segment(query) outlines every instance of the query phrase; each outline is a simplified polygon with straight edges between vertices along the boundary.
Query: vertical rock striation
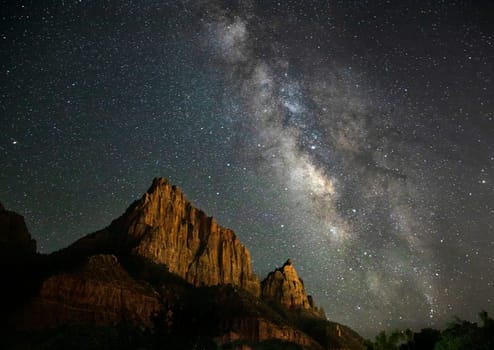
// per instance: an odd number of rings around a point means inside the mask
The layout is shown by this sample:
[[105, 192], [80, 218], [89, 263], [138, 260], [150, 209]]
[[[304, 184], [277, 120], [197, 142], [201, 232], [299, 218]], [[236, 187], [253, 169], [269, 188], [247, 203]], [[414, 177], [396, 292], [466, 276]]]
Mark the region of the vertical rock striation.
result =
[[292, 263], [291, 259], [288, 259], [283, 266], [268, 274], [268, 276], [261, 282], [261, 290], [262, 298], [269, 302], [274, 302], [280, 304], [287, 309], [300, 309], [308, 311], [316, 315], [324, 318], [324, 312], [313, 305], [312, 297], [307, 295], [302, 279], [300, 279]]
[[[1, 264], [10, 296], [0, 306], [9, 313], [4, 326], [25, 330], [55, 328], [71, 325], [93, 324], [98, 326], [122, 323], [147, 328], [166, 327], [166, 331], [176, 337], [204, 335], [217, 338], [220, 343], [241, 342], [258, 343], [275, 339], [297, 344], [307, 349], [346, 348], [338, 344], [354, 344], [348, 348], [362, 349], [360, 337], [337, 324], [327, 322], [323, 310], [315, 307], [290, 259], [280, 268], [270, 273], [261, 284], [252, 270], [249, 252], [240, 242], [232, 230], [219, 226], [215, 220], [193, 206], [178, 188], [157, 177], [142, 198], [134, 202], [121, 217], [115, 220], [106, 228], [84, 237], [65, 249], [47, 256], [36, 254], [36, 247], [27, 230], [22, 216], [6, 211], [0, 204], [0, 243], [4, 243], [5, 254], [14, 254], [21, 263], [12, 265]], [[163, 267], [155, 264], [165, 264], [169, 270], [195, 286], [221, 286], [213, 288], [196, 288], [169, 274]], [[18, 283], [19, 273], [27, 283]], [[273, 304], [282, 305], [287, 311], [282, 311]]]
[[204, 212], [195, 208], [178, 188], [169, 184], [164, 178], [156, 178], [145, 195], [131, 206], [124, 215], [111, 224], [109, 231], [116, 233], [120, 240], [131, 249], [131, 253], [148, 258], [154, 262], [167, 265], [170, 271], [180, 276], [196, 286], [208, 286], [230, 284], [245, 289], [257, 296], [261, 293], [259, 280], [252, 270], [249, 251], [242, 245], [233, 231], [218, 225], [215, 219], [207, 216]]

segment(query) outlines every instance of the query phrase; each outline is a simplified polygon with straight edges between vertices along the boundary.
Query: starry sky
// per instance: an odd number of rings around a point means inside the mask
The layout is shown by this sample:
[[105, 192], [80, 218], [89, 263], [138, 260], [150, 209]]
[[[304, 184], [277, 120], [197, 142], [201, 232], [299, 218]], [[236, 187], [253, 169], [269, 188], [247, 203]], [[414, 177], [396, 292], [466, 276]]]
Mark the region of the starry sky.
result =
[[220, 224], [232, 228], [251, 252], [254, 268], [261, 278], [290, 257], [317, 304], [324, 308], [329, 319], [349, 325], [366, 337], [382, 329], [442, 327], [455, 316], [473, 320], [482, 308], [494, 314], [494, 184], [494, 4], [488, 1], [351, 1], [220, 1], [214, 0], [150, 1], [60, 1], [1, 1], [0, 55], [0, 199], [7, 208], [23, 214], [40, 251], [46, 253], [62, 248], [85, 234], [106, 226], [147, 190], [153, 178], [162, 176], [179, 186], [194, 204], [216, 218]]

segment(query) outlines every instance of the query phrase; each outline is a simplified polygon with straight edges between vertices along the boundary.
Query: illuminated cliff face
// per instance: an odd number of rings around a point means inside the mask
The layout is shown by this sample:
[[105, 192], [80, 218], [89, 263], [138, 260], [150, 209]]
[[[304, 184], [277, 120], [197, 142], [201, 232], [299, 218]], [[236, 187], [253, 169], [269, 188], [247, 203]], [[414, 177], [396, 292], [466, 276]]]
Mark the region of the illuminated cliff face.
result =
[[[141, 341], [154, 344], [158, 341], [153, 332], [164, 332], [173, 340], [190, 348], [199, 337], [218, 345], [234, 343], [258, 343], [276, 341], [297, 344], [311, 350], [319, 350], [340, 344], [351, 344], [348, 348], [362, 350], [362, 338], [345, 326], [338, 334], [334, 332], [336, 324], [326, 320], [323, 311], [314, 305], [290, 260], [270, 274], [261, 284], [252, 270], [249, 252], [239, 241], [233, 231], [218, 225], [214, 219], [192, 206], [180, 190], [163, 179], [155, 179], [150, 189], [121, 216], [105, 228], [82, 238], [70, 246], [50, 255], [37, 254], [18, 260], [29, 283], [18, 284], [17, 269], [13, 269], [6, 281], [13, 305], [5, 321], [26, 332], [71, 327], [77, 333], [90, 323], [95, 331], [118, 326], [150, 330]], [[9, 237], [16, 234], [18, 225], [10, 225], [11, 221], [0, 219], [0, 232]], [[25, 228], [25, 242], [31, 243], [30, 235]], [[66, 341], [72, 341], [70, 332], [64, 335]], [[324, 329], [323, 337], [313, 329]], [[2, 266], [6, 274], [10, 267]], [[13, 337], [23, 337], [16, 333]]]
[[288, 260], [282, 267], [270, 273], [262, 283], [262, 294], [263, 298], [270, 301], [274, 301], [279, 303], [288, 309], [295, 308], [309, 309], [311, 307], [302, 281], [299, 277], [290, 260]]
[[249, 251], [242, 245], [233, 231], [218, 225], [215, 219], [206, 215], [203, 211], [197, 209], [189, 202], [178, 188], [169, 184], [164, 178], [154, 180], [152, 185], [146, 194], [127, 211], [124, 216], [117, 220], [110, 229], [119, 232], [122, 238], [130, 242], [133, 247], [130, 253], [148, 258], [154, 262], [167, 265], [169, 270], [196, 286], [208, 286], [230, 284], [245, 289], [257, 296], [260, 294], [259, 280], [252, 270]]
[[283, 266], [268, 274], [268, 276], [261, 282], [261, 293], [264, 300], [278, 303], [288, 309], [303, 309], [323, 318], [325, 318], [324, 311], [314, 306], [311, 296], [307, 295], [302, 279], [300, 279], [292, 263], [291, 259], [288, 259]]

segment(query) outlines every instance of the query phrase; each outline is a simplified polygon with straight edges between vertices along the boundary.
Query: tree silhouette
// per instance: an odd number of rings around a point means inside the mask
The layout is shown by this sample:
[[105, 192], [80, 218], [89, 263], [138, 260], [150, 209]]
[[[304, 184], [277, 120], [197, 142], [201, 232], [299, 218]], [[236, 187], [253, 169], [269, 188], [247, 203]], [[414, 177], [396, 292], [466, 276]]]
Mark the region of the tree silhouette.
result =
[[417, 333], [415, 333], [409, 329], [402, 331], [394, 331], [388, 336], [385, 331], [381, 331], [375, 338], [374, 342], [368, 340], [363, 344], [367, 350], [490, 350], [494, 349], [494, 320], [490, 317], [486, 311], [481, 311], [479, 315], [482, 325], [459, 319], [458, 318], [443, 331], [430, 328], [426, 328]]

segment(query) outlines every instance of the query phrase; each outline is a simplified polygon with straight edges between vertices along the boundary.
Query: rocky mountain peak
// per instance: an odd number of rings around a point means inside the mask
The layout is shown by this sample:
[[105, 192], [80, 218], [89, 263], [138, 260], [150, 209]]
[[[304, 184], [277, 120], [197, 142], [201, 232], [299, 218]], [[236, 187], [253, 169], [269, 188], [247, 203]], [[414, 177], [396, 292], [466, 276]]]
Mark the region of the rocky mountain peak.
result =
[[303, 281], [298, 275], [290, 258], [281, 267], [268, 274], [268, 276], [261, 282], [261, 293], [264, 300], [278, 303], [288, 309], [301, 309], [306, 310], [319, 316], [324, 317], [324, 312], [320, 309], [314, 306], [311, 296], [306, 293]]
[[[35, 254], [30, 259], [16, 259], [22, 262], [14, 267], [0, 264], [9, 295], [2, 307], [9, 312], [5, 323], [25, 332], [59, 329], [55, 334], [58, 340], [67, 327], [94, 325], [99, 335], [101, 329], [121, 329], [124, 343], [130, 339], [128, 330], [140, 329], [138, 338], [149, 344], [160, 344], [162, 332], [166, 332], [166, 347], [169, 341], [184, 345], [176, 348], [192, 348], [199, 336], [217, 347], [222, 345], [241, 344], [242, 348], [251, 349], [246, 344], [261, 344], [266, 341], [289, 342], [308, 349], [317, 350], [332, 348], [362, 350], [362, 339], [349, 328], [327, 321], [323, 311], [315, 307], [290, 259], [266, 277], [261, 286], [257, 277], [252, 271], [249, 252], [240, 242], [232, 230], [219, 226], [215, 220], [193, 206], [178, 188], [162, 178], [156, 178], [146, 193], [131, 205], [124, 214], [105, 228], [82, 238], [69, 247], [49, 255]], [[5, 238], [13, 237], [30, 251], [35, 252], [22, 216], [7, 211], [0, 205], [0, 244]], [[197, 288], [193, 286], [219, 286], [214, 288]], [[15, 252], [16, 245], [5, 245]], [[23, 276], [24, 283], [18, 281], [19, 275]], [[17, 333], [15, 337], [24, 337], [24, 333]], [[67, 340], [74, 344], [69, 333]], [[140, 338], [147, 333], [151, 338]]]
[[151, 186], [141, 199], [133, 203], [123, 216], [113, 222], [109, 229], [125, 246], [130, 247], [130, 254], [146, 257], [156, 263], [167, 265], [169, 270], [197, 286], [205, 285], [210, 286], [214, 285], [231, 284], [249, 291], [256, 295], [260, 294], [260, 286], [258, 278], [252, 271], [250, 253], [241, 243], [233, 231], [219, 225], [214, 218], [208, 216], [201, 210], [195, 208], [187, 199], [178, 187], [171, 185], [165, 178], [155, 178]]

